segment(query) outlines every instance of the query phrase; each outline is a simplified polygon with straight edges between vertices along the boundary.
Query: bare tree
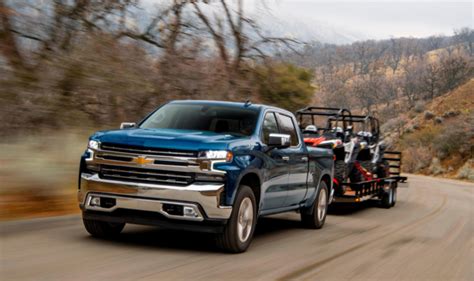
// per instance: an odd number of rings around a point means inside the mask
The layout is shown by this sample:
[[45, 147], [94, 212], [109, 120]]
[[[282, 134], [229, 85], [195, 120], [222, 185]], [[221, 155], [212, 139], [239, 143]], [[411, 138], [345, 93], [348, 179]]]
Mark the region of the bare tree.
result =
[[421, 80], [420, 82], [421, 90], [426, 93], [426, 98], [432, 99], [438, 95], [440, 91], [441, 83], [440, 79], [441, 79], [440, 75], [441, 69], [440, 63], [436, 61], [434, 62], [430, 62], [424, 61], [421, 66]]
[[420, 66], [414, 63], [404, 65], [404, 71], [399, 81], [402, 94], [407, 98], [409, 108], [412, 108], [415, 104], [417, 100], [419, 100], [422, 91], [420, 84], [421, 79], [420, 79], [422, 71], [420, 70]]
[[474, 30], [467, 27], [465, 27], [458, 30], [455, 30], [455, 41], [460, 44], [461, 44], [466, 47], [469, 51], [469, 55], [473, 57], [474, 49]]
[[403, 57], [404, 52], [404, 48], [401, 39], [397, 39], [391, 38], [390, 41], [390, 47], [388, 51], [388, 58], [387, 62], [390, 67], [392, 69], [393, 75], [396, 72]]
[[452, 90], [469, 77], [471, 77], [473, 73], [473, 67], [469, 63], [468, 59], [461, 55], [452, 54], [450, 55], [445, 55], [441, 57], [440, 62], [441, 66], [440, 73], [443, 85], [443, 90], [448, 91]]

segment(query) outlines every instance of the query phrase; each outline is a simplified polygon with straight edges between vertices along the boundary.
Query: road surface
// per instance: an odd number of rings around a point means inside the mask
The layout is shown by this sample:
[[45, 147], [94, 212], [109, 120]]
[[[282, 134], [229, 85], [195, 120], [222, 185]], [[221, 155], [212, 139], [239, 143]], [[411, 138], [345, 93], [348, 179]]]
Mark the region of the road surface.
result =
[[232, 279], [245, 280], [249, 279], [348, 280], [474, 280], [474, 210], [473, 184], [411, 175], [409, 188], [399, 188], [397, 205], [391, 209], [381, 209], [369, 204], [355, 208], [341, 208], [331, 211], [322, 230], [308, 230], [301, 227], [298, 214], [292, 213], [259, 220], [254, 240], [248, 252], [236, 255], [225, 254], [217, 252], [209, 235], [160, 230], [152, 227], [136, 226], [127, 226], [119, 239], [111, 241], [92, 238], [85, 231], [78, 216], [74, 216], [1, 223], [1, 257], [0, 280], [165, 280], [172, 279], [203, 280], [214, 279], [225, 280]]

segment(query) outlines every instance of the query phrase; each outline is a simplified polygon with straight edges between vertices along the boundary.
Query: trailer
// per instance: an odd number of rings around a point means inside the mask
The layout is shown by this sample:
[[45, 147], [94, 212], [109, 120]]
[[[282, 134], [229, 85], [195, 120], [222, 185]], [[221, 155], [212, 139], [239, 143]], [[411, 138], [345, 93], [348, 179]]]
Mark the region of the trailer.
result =
[[376, 199], [380, 201], [382, 207], [389, 208], [395, 206], [397, 199], [397, 190], [399, 186], [399, 183], [406, 183], [407, 177], [401, 175], [401, 152], [395, 151], [385, 151], [384, 157], [383, 159], [389, 162], [389, 176], [384, 178], [378, 178], [366, 181], [356, 182], [357, 183], [345, 182], [341, 184], [347, 188], [342, 195], [335, 195], [332, 202], [341, 203], [358, 203], [370, 200]]

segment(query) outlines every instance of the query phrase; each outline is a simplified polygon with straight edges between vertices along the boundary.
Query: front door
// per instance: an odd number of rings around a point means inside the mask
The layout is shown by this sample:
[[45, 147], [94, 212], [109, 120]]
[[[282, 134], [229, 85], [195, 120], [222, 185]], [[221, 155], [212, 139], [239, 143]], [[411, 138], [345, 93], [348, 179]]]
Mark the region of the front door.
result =
[[[262, 210], [268, 210], [277, 208], [281, 208], [284, 204], [286, 199], [288, 186], [289, 168], [288, 164], [289, 160], [288, 150], [284, 149], [274, 149], [265, 155], [265, 165], [264, 169], [266, 181], [262, 183], [263, 203]], [[268, 143], [269, 135], [272, 133], [279, 133], [278, 123], [274, 112], [267, 112], [263, 123], [261, 139], [264, 145]], [[267, 146], [262, 149], [267, 150]]]

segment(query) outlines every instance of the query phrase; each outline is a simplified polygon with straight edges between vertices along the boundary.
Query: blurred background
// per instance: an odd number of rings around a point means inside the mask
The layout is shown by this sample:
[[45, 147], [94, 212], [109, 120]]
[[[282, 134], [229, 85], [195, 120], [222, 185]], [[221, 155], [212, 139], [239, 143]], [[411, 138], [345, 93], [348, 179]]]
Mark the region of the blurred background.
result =
[[76, 197], [79, 158], [86, 146], [88, 136], [96, 130], [115, 129], [124, 121], [137, 122], [162, 103], [175, 99], [213, 99], [272, 104], [292, 111], [311, 104], [351, 108], [352, 112], [373, 114], [381, 120], [386, 142], [404, 151], [404, 172], [428, 174], [474, 181], [473, 145], [474, 141], [474, 37], [471, 1], [453, 3], [449, 2], [407, 1], [400, 3], [347, 1], [343, 2], [272, 0], [166, 1], [110, 0], [0, 0], [0, 216], [1, 220], [54, 215], [79, 212]]

